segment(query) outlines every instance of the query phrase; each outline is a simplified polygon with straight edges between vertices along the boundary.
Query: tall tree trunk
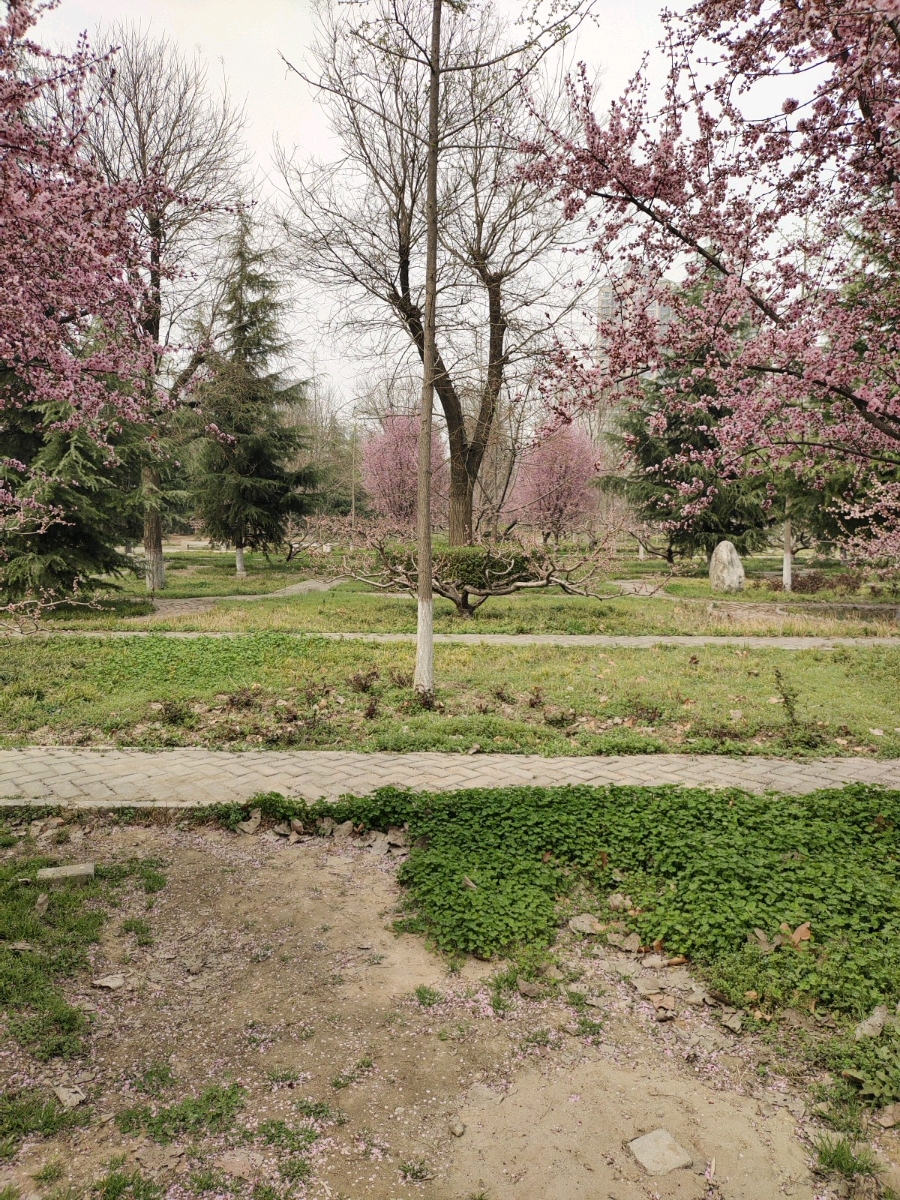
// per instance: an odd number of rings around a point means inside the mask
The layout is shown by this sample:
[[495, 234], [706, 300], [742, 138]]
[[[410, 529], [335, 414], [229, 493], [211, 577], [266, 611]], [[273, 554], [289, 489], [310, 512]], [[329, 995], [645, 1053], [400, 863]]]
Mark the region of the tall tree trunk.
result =
[[145, 496], [144, 515], [144, 528], [143, 539], [147, 590], [153, 593], [166, 588], [166, 573], [163, 552], [163, 535], [161, 514], [158, 503], [153, 498], [159, 494], [161, 483], [160, 471], [150, 467], [144, 467], [142, 473]]
[[244, 555], [244, 547], [242, 542], [236, 542], [235, 547], [236, 573], [239, 576], [246, 576], [246, 571]]
[[421, 701], [429, 705], [433, 702], [435, 686], [434, 663], [431, 518], [431, 467], [433, 403], [435, 378], [438, 215], [437, 210], [441, 14], [442, 0], [432, 0], [432, 15], [429, 72], [429, 136], [426, 187], [426, 262], [422, 398], [418, 453], [417, 538], [418, 598], [417, 641], [414, 688]]
[[790, 517], [785, 519], [784, 528], [783, 555], [782, 583], [784, 592], [792, 592], [792, 559], [793, 555], [792, 546], [792, 530]]
[[474, 480], [466, 468], [466, 460], [452, 453], [451, 448], [450, 471], [449, 517], [448, 539], [451, 546], [469, 545], [472, 541], [473, 533]]

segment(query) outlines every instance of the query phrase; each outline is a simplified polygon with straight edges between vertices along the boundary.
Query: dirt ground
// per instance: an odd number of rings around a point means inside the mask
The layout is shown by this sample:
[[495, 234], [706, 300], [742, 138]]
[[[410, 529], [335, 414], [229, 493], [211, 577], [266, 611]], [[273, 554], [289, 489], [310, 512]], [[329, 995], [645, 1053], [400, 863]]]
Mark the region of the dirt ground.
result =
[[[397, 858], [321, 837], [291, 845], [270, 831], [254, 835], [153, 825], [118, 826], [98, 819], [78, 847], [82, 857], [110, 863], [133, 855], [162, 857], [169, 882], [148, 911], [145, 894], [134, 892], [108, 922], [89, 974], [68, 995], [96, 1017], [89, 1052], [82, 1061], [38, 1066], [8, 1041], [0, 1055], [0, 1080], [6, 1089], [30, 1084], [80, 1086], [94, 1115], [82, 1131], [31, 1141], [0, 1172], [0, 1186], [15, 1183], [26, 1198], [49, 1195], [32, 1177], [44, 1164], [59, 1161], [65, 1173], [56, 1195], [83, 1196], [117, 1154], [165, 1187], [172, 1200], [201, 1194], [307, 1195], [335, 1200], [393, 1200], [420, 1195], [427, 1200], [701, 1200], [766, 1200], [783, 1195], [805, 1200], [833, 1194], [810, 1174], [803, 1135], [809, 1115], [784, 1078], [758, 1067], [766, 1051], [723, 1030], [712, 1012], [684, 1003], [690, 980], [684, 967], [658, 969], [677, 1001], [676, 1019], [660, 1024], [637, 988], [643, 973], [637, 957], [564, 933], [556, 955], [563, 970], [580, 970], [587, 1016], [603, 1024], [602, 1033], [580, 1034], [575, 1010], [558, 998], [513, 996], [508, 1012], [494, 1013], [486, 981], [498, 966], [471, 960], [455, 973], [416, 936], [391, 931], [400, 893], [394, 879]], [[114, 1114], [146, 1099], [133, 1086], [146, 1069], [167, 1064], [176, 1080], [155, 1103], [172, 1104], [213, 1084], [241, 1083], [246, 1101], [230, 1132], [159, 1145], [142, 1135], [122, 1135]], [[267, 1120], [302, 1126], [297, 1101], [325, 1102], [347, 1119], [317, 1121], [318, 1138], [305, 1153], [313, 1171], [305, 1183], [287, 1185], [281, 1173], [288, 1152], [268, 1145], [256, 1132]], [[693, 1166], [648, 1176], [627, 1147], [629, 1140], [661, 1127], [689, 1152]], [[128, 916], [147, 919], [154, 943], [141, 949], [120, 924]], [[123, 988], [105, 993], [91, 982], [114, 972], [126, 975]], [[441, 996], [425, 1006], [413, 994], [422, 985]]]

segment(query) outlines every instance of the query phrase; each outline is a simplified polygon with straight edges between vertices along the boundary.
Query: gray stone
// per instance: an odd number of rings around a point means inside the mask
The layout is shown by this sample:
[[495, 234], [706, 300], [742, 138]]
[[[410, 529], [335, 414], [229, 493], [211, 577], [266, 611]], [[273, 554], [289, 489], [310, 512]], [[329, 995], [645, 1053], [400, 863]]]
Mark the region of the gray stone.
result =
[[569, 919], [568, 923], [569, 929], [575, 932], [587, 934], [596, 934], [600, 932], [600, 923], [594, 915], [587, 913], [583, 913]]
[[650, 975], [636, 977], [632, 981], [636, 989], [641, 996], [645, 998], [660, 993], [666, 989], [657, 976]]
[[47, 892], [43, 892], [38, 895], [34, 908], [35, 913], [39, 916], [43, 916], [47, 911], [49, 904], [49, 896]]
[[82, 1104], [86, 1098], [86, 1094], [80, 1087], [68, 1086], [56, 1086], [53, 1090], [62, 1107], [66, 1111], [70, 1111]]
[[733, 544], [726, 540], [718, 544], [712, 554], [709, 567], [709, 577], [711, 590], [718, 592], [735, 593], [744, 589], [745, 575], [741, 560]]
[[38, 884], [46, 884], [53, 888], [62, 888], [69, 884], [76, 885], [82, 885], [94, 879], [95, 875], [94, 863], [82, 863], [59, 867], [45, 868], [38, 870], [36, 878]]
[[663, 1175], [677, 1169], [692, 1167], [692, 1155], [674, 1140], [671, 1134], [661, 1128], [629, 1142], [628, 1147], [641, 1166], [651, 1175]]
[[450, 1126], [450, 1132], [454, 1137], [459, 1138], [463, 1136], [466, 1130], [465, 1124], [459, 1120], [455, 1120]]
[[883, 1005], [878, 1005], [867, 1019], [856, 1026], [854, 1032], [855, 1040], [860, 1041], [865, 1039], [876, 1038], [880, 1036], [890, 1015], [888, 1007]]
[[541, 998], [543, 991], [539, 983], [529, 981], [520, 975], [517, 980], [517, 989], [521, 995], [530, 998]]
[[124, 987], [125, 983], [125, 977], [121, 974], [113, 974], [98, 978], [92, 981], [92, 986], [99, 989], [111, 991], [118, 990]]
[[335, 839], [342, 839], [351, 837], [353, 833], [353, 820], [348, 820], [340, 824], [333, 826], [332, 835]]
[[249, 819], [237, 824], [237, 829], [244, 834], [251, 835], [255, 833], [259, 826], [261, 821], [261, 812], [258, 808], [251, 812]]

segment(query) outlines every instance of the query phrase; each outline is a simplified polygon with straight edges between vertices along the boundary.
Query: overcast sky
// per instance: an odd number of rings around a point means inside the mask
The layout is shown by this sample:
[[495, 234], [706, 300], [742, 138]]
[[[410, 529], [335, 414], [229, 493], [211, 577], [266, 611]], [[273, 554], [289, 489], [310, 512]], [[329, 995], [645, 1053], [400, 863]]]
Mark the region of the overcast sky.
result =
[[[285, 147], [298, 146], [301, 159], [313, 155], [327, 158], [332, 153], [327, 129], [303, 81], [288, 73], [278, 53], [301, 65], [312, 37], [311, 0], [61, 0], [60, 6], [42, 19], [36, 32], [40, 41], [57, 45], [70, 44], [83, 30], [92, 33], [99, 25], [118, 20], [135, 20], [157, 33], [172, 35], [186, 51], [197, 51], [207, 60], [211, 78], [225, 78], [234, 101], [245, 106], [248, 119], [246, 138], [255, 158], [258, 177], [275, 184], [271, 152], [276, 136]], [[596, 23], [579, 34], [576, 52], [592, 69], [603, 71], [603, 96], [614, 97], [638, 66], [643, 53], [656, 45], [660, 32], [658, 13], [664, 0], [599, 0]], [[352, 388], [352, 371], [341, 365], [320, 330], [309, 329], [304, 338], [318, 369], [325, 369], [341, 388]], [[511, 12], [519, 8], [515, 0], [505, 0]]]

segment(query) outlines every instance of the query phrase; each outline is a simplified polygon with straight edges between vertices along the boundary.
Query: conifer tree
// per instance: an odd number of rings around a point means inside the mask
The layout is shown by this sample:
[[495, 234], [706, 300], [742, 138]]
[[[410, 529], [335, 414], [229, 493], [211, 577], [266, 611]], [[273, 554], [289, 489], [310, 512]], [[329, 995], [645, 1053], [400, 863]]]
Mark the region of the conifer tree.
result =
[[210, 357], [211, 376], [200, 392], [204, 433], [194, 457], [193, 474], [197, 508], [209, 536], [235, 546], [237, 574], [245, 574], [244, 549], [267, 551], [283, 543], [287, 519], [308, 511], [313, 477], [310, 468], [298, 468], [297, 461], [304, 444], [303, 432], [289, 420], [305, 399], [305, 384], [288, 381], [274, 365], [288, 350], [283, 331], [284, 308], [277, 279], [270, 269], [272, 253], [254, 245], [254, 229], [249, 215], [241, 213], [233, 240], [231, 269], [224, 307], [224, 331], [221, 350]]

